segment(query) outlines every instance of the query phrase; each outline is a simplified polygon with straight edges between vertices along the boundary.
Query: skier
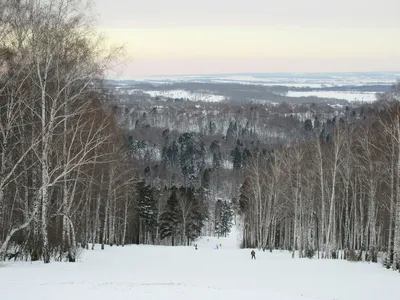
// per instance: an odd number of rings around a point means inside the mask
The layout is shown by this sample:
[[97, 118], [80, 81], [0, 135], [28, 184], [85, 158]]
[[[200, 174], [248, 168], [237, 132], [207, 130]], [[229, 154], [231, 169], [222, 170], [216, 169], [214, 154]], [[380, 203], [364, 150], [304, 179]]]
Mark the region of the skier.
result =
[[255, 251], [253, 249], [251, 252], [251, 259], [256, 259], [255, 255]]
[[197, 244], [195, 244], [195, 250], [198, 250]]

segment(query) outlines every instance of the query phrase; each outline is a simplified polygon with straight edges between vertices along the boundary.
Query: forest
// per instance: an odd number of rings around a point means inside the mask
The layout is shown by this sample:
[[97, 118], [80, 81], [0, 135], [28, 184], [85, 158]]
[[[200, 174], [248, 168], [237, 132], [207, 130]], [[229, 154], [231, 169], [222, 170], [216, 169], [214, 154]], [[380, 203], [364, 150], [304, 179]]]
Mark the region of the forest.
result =
[[299, 251], [301, 257], [336, 258], [377, 262], [378, 254], [383, 253], [385, 267], [400, 270], [400, 106], [400, 83], [396, 84], [373, 104], [357, 103], [335, 106], [319, 102], [283, 103], [251, 103], [244, 97], [242, 102], [218, 103], [171, 101], [136, 95], [104, 79], [123, 51], [120, 47], [106, 48], [103, 38], [94, 32], [89, 8], [74, 0], [39, 3], [27, 0], [19, 1], [5, 0], [0, 3], [0, 261], [5, 259], [76, 261], [81, 248], [92, 249], [97, 246], [136, 244], [189, 245], [202, 235], [227, 236], [234, 223], [243, 229], [242, 246], [273, 250], [278, 249]]

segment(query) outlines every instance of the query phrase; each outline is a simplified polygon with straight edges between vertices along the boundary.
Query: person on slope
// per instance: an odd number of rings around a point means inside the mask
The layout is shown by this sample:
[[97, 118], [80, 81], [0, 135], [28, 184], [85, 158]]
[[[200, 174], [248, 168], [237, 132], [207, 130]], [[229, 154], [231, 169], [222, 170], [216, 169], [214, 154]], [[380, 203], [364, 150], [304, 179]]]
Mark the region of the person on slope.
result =
[[255, 251], [253, 249], [251, 252], [251, 259], [256, 259], [255, 255]]

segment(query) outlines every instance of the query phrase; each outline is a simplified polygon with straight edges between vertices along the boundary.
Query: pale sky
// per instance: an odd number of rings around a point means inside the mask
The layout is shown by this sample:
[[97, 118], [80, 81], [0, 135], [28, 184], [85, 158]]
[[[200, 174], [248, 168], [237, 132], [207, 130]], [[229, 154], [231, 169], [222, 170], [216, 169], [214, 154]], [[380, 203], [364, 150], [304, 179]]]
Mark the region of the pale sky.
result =
[[121, 77], [128, 78], [152, 75], [164, 75], [257, 72], [319, 72], [374, 71], [400, 71], [400, 5], [398, 0], [336, 0], [332, 1], [316, 0], [204, 0], [200, 1], [180, 0], [95, 0], [95, 11], [99, 16], [99, 30], [105, 34], [111, 43], [125, 45], [126, 53], [129, 58], [121, 67]]

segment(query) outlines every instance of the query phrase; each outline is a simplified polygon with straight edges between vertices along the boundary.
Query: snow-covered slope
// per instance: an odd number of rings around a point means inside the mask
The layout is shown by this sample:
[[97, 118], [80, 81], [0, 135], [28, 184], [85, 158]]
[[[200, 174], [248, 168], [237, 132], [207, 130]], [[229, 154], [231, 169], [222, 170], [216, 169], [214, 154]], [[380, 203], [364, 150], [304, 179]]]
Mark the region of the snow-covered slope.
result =
[[[380, 264], [354, 263], [338, 260], [326, 260], [292, 259], [289, 253], [277, 251], [273, 253], [257, 251], [257, 261], [250, 260], [250, 250], [237, 249], [237, 240], [234, 234], [232, 238], [203, 238], [198, 241], [199, 250], [189, 247], [142, 246], [108, 247], [103, 251], [98, 248], [94, 251], [85, 252], [78, 263], [53, 263], [46, 265], [40, 262], [31, 263], [23, 262], [11, 263], [0, 268], [0, 289], [1, 299], [24, 300], [54, 300], [85, 299], [108, 300], [127, 299], [144, 300], [148, 299], [161, 300], [165, 299], [226, 300], [260, 299], [283, 300], [375, 300], [379, 299], [392, 300], [398, 299], [399, 273], [384, 269]], [[221, 243], [222, 247], [216, 251], [215, 243]]]
[[372, 92], [362, 92], [340, 91], [313, 91], [307, 92], [293, 91], [289, 91], [287, 94], [288, 97], [304, 97], [313, 96], [325, 98], [333, 98], [346, 100], [352, 102], [350, 101], [372, 102], [376, 100], [376, 93]]
[[142, 92], [151, 96], [151, 97], [155, 97], [159, 96], [176, 99], [182, 99], [192, 101], [218, 102], [220, 102], [226, 100], [226, 97], [224, 96], [212, 94], [211, 92], [192, 92], [184, 90], [174, 90], [160, 91], [154, 90], [156, 91], [144, 91]]

